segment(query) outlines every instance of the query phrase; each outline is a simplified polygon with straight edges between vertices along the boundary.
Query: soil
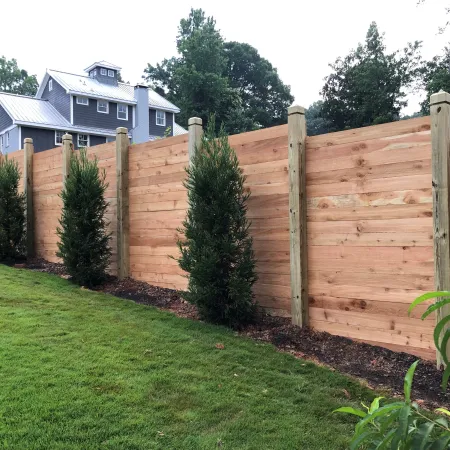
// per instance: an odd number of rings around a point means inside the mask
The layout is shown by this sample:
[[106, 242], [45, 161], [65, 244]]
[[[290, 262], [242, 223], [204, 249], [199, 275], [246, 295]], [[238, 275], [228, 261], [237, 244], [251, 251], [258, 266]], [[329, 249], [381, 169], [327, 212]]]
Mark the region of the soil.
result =
[[[395, 396], [403, 396], [403, 380], [408, 368], [418, 357], [405, 353], [395, 352], [384, 348], [354, 341], [350, 339], [292, 325], [289, 318], [276, 317], [266, 314], [261, 309], [255, 324], [247, 326], [238, 333], [256, 340], [271, 343], [281, 351], [290, 353], [297, 357], [310, 360], [359, 379], [372, 388], [386, 390]], [[178, 316], [195, 320], [200, 320], [196, 308], [181, 298], [177, 291], [153, 286], [144, 282], [128, 279], [121, 281], [114, 277], [110, 277], [98, 290], [126, 299], [172, 312]], [[425, 408], [450, 407], [450, 387], [445, 394], [441, 389], [442, 372], [431, 361], [421, 361], [415, 372], [413, 387], [413, 398]], [[39, 271], [55, 274], [67, 278], [63, 264], [50, 263], [40, 258], [19, 266]]]

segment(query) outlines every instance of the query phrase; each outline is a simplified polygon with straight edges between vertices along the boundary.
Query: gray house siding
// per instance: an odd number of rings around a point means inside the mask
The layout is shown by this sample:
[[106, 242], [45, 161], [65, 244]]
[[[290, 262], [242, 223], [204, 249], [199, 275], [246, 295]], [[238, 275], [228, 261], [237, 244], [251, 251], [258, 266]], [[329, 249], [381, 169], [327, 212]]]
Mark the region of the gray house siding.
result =
[[55, 108], [60, 114], [70, 122], [70, 95], [66, 93], [65, 89], [53, 79], [52, 84], [52, 91], [49, 91], [49, 81], [53, 78], [49, 78], [49, 79], [42, 95], [42, 99], [48, 100]]
[[150, 109], [149, 114], [149, 135], [154, 136], [164, 136], [165, 130], [169, 127], [171, 128], [169, 136], [173, 136], [173, 113], [169, 112], [166, 112], [166, 125], [164, 126], [156, 125], [156, 109]]
[[[0, 133], [0, 139], [2, 136], [3, 140], [3, 144], [2, 151], [5, 154], [13, 152], [21, 149], [22, 146], [20, 142], [21, 138], [20, 137], [20, 126], [16, 126], [7, 132]], [[9, 145], [10, 146], [6, 147], [6, 134], [9, 133]]]
[[13, 122], [11, 118], [7, 113], [1, 105], [0, 108], [0, 131], [1, 131], [10, 126], [14, 123]]
[[81, 105], [76, 103], [76, 95], [73, 98], [73, 125], [80, 125], [101, 128], [110, 130], [114, 130], [118, 127], [126, 127], [130, 130], [132, 127], [132, 106], [128, 104], [128, 121], [117, 119], [117, 103], [109, 102], [109, 113], [107, 114], [97, 112], [97, 100], [95, 99], [89, 98], [89, 105]]
[[[52, 149], [56, 147], [55, 142], [55, 130], [38, 128], [28, 127], [22, 127], [22, 138], [31, 137], [33, 141], [35, 152], [40, 152], [45, 150]], [[90, 146], [94, 146], [96, 145], [103, 144], [107, 141], [105, 136], [88, 135], [90, 136]], [[74, 148], [78, 150], [78, 133], [71, 132], [73, 139]]]

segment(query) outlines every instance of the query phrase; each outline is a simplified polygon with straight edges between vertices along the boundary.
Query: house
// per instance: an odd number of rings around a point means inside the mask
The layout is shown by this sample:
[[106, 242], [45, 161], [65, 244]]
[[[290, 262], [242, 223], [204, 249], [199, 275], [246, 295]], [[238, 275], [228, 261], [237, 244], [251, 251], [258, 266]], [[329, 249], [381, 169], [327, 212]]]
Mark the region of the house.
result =
[[0, 152], [5, 154], [20, 149], [24, 138], [32, 137], [36, 153], [62, 144], [62, 137], [66, 132], [72, 134], [75, 148], [98, 145], [107, 142], [114, 141], [117, 127], [127, 127], [132, 142], [139, 143], [169, 135], [179, 135], [187, 132], [175, 122], [176, 114], [180, 112], [179, 108], [145, 85], [132, 86], [118, 81], [120, 67], [101, 60], [85, 68], [86, 75], [79, 75], [48, 69], [35, 97], [22, 96], [0, 92]]

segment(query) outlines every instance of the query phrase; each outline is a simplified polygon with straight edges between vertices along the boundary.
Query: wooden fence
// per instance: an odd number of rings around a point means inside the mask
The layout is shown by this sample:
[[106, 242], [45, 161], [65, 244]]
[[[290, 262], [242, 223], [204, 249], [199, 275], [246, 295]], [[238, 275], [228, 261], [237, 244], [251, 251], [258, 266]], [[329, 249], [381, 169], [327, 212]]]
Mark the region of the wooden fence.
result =
[[[255, 297], [259, 304], [275, 314], [293, 317], [294, 323], [308, 324], [316, 329], [432, 359], [436, 357], [432, 336], [435, 318], [420, 321], [421, 306], [408, 318], [407, 309], [416, 296], [436, 288], [447, 288], [445, 274], [435, 276], [433, 245], [440, 261], [446, 261], [448, 233], [442, 223], [438, 239], [433, 231], [433, 209], [438, 207], [437, 199], [433, 202], [432, 167], [437, 156], [448, 152], [449, 133], [442, 137], [442, 127], [448, 127], [450, 102], [447, 96], [432, 113], [433, 131], [428, 117], [305, 138], [303, 109], [295, 107], [287, 125], [231, 136], [228, 140], [237, 153], [243, 171], [247, 177], [246, 186], [252, 194], [248, 205], [259, 279], [254, 288]], [[120, 244], [119, 265], [123, 264], [123, 275], [171, 289], [184, 289], [188, 281], [172, 256], [177, 256], [177, 230], [185, 216], [188, 204], [183, 181], [190, 154], [201, 134], [201, 126], [196, 120], [190, 126], [190, 136], [184, 135], [136, 145], [120, 141], [90, 148], [89, 155], [98, 158], [110, 184], [107, 195], [110, 205], [108, 213], [114, 238], [113, 250]], [[57, 237], [55, 233], [61, 208], [60, 192], [63, 184], [63, 148], [58, 148], [34, 154], [32, 182], [35, 252], [49, 261], [56, 261]], [[442, 199], [448, 199], [448, 190], [442, 175], [434, 174], [433, 182]], [[117, 155], [127, 155], [128, 169], [116, 170]], [[22, 150], [11, 154], [23, 169], [26, 156]], [[117, 274], [117, 251], [110, 271]], [[435, 119], [446, 110], [446, 120]], [[119, 190], [116, 172], [121, 174]]]

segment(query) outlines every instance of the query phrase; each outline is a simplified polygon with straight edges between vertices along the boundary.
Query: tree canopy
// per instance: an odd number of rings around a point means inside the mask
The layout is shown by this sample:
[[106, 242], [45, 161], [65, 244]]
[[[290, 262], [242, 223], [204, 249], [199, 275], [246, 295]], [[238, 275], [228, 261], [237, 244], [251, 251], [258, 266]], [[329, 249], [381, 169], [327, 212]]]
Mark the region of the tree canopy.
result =
[[334, 64], [329, 65], [333, 71], [325, 80], [325, 84], [321, 92], [324, 100], [323, 107], [323, 117], [331, 121], [336, 130], [359, 127], [398, 120], [401, 108], [407, 105], [405, 90], [413, 84], [417, 77], [420, 61], [419, 51], [421, 42], [408, 43], [404, 50], [398, 50], [392, 53], [387, 53], [384, 41], [384, 35], [380, 33], [376, 23], [372, 22], [367, 33], [365, 43], [360, 44], [345, 57], [337, 59]]
[[27, 71], [19, 68], [16, 59], [7, 60], [3, 55], [0, 59], [0, 91], [23, 95], [33, 96], [36, 94], [38, 87], [38, 82], [35, 75], [28, 75]]
[[181, 20], [178, 28], [177, 43], [178, 56], [164, 60], [155, 66], [149, 64], [144, 71], [144, 77], [158, 93], [165, 96], [180, 107], [181, 111], [177, 121], [186, 126], [189, 117], [198, 116], [206, 123], [211, 115], [215, 115], [218, 126], [223, 123], [227, 133], [235, 133], [285, 123], [287, 115], [286, 110], [293, 100], [289, 87], [282, 83], [275, 68], [250, 45], [236, 42], [225, 42], [213, 17], [207, 17], [202, 9], [191, 9], [189, 17]]

